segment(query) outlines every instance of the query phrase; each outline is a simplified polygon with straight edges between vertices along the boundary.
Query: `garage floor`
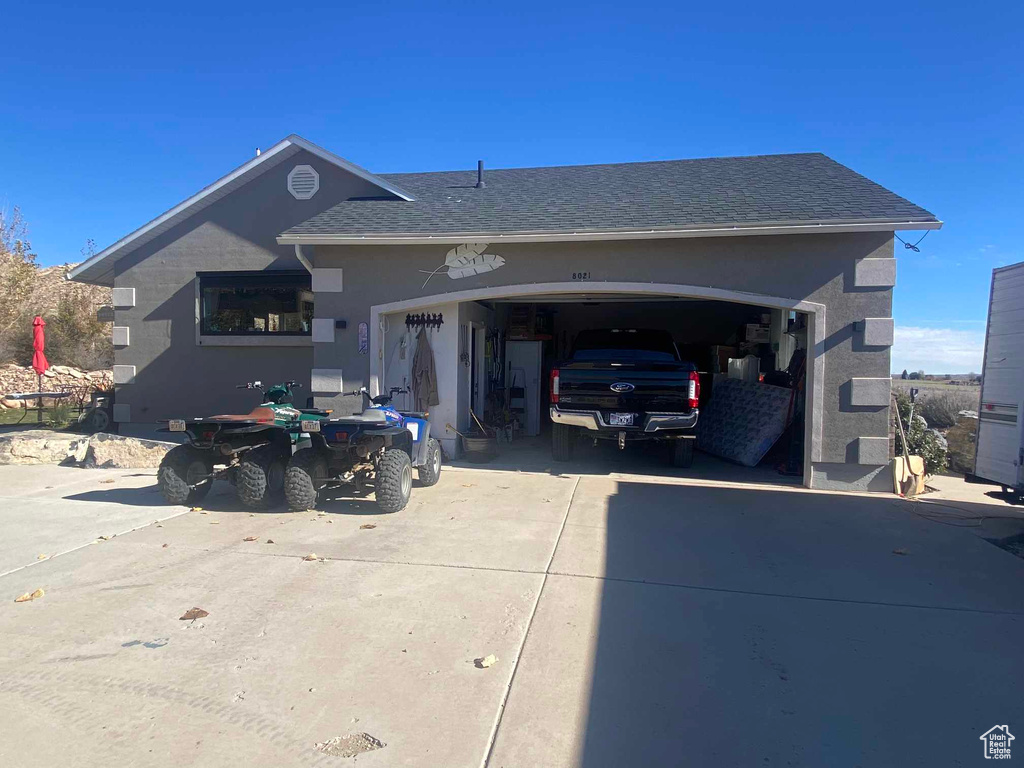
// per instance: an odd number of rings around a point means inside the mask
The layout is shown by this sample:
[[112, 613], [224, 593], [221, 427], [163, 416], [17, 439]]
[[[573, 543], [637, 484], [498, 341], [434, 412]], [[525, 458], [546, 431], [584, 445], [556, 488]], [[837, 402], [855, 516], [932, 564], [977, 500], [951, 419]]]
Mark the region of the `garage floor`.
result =
[[631, 444], [621, 451], [613, 441], [601, 441], [595, 446], [590, 442], [582, 441], [576, 446], [573, 461], [562, 463], [551, 460], [551, 434], [544, 433], [535, 437], [517, 437], [513, 443], [499, 443], [497, 456], [486, 463], [477, 463], [464, 456], [454, 465], [469, 468], [561, 474], [613, 476], [624, 474], [634, 474], [653, 478], [664, 477], [716, 483], [763, 484], [789, 487], [802, 485], [802, 478], [781, 475], [767, 464], [754, 467], [747, 467], [698, 451], [694, 451], [694, 462], [690, 468], [681, 469], [671, 466], [667, 447], [662, 443], [641, 443]]
[[[378, 515], [371, 500], [329, 501], [320, 513], [248, 513], [222, 487], [197, 511], [166, 507], [152, 488], [151, 473], [43, 467], [0, 467], [0, 683], [0, 765], [51, 766], [75, 753], [78, 765], [346, 765], [350, 759], [325, 755], [314, 746], [335, 737], [366, 732], [387, 746], [357, 756], [359, 766], [888, 765], [970, 764], [981, 759], [978, 736], [994, 724], [1024, 721], [1019, 682], [1024, 676], [1024, 561], [987, 542], [959, 518], [982, 514], [1019, 515], [1013, 508], [957, 500], [955, 509], [871, 497], [660, 478], [447, 469], [437, 487], [415, 490], [412, 505], [398, 515]], [[14, 596], [42, 587], [47, 594], [34, 602], [15, 604]], [[178, 620], [193, 605], [210, 613], [194, 622]], [[490, 653], [498, 662], [487, 669], [473, 663]]]

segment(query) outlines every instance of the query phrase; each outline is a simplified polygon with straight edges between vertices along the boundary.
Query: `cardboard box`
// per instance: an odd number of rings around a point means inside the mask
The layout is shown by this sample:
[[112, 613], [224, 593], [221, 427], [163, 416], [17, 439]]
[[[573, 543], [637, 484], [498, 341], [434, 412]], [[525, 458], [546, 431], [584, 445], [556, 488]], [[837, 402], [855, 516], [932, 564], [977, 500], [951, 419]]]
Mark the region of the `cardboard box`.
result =
[[748, 324], [746, 326], [745, 338], [747, 342], [762, 343], [768, 343], [770, 338], [770, 325]]

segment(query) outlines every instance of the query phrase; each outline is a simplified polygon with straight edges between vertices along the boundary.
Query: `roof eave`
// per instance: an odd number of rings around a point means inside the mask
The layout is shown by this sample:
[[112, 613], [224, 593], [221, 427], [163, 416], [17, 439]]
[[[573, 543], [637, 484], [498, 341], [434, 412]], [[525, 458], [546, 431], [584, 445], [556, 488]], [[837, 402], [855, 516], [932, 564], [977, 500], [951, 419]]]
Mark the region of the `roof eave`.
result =
[[276, 238], [280, 245], [367, 245], [446, 244], [478, 241], [523, 243], [530, 242], [569, 242], [611, 240], [677, 239], [686, 238], [800, 234], [876, 232], [941, 229], [943, 222], [938, 220], [876, 220], [856, 222], [797, 222], [749, 225], [720, 225], [657, 229], [553, 231], [485, 232], [456, 232], [432, 234], [414, 233], [354, 233], [282, 234]]

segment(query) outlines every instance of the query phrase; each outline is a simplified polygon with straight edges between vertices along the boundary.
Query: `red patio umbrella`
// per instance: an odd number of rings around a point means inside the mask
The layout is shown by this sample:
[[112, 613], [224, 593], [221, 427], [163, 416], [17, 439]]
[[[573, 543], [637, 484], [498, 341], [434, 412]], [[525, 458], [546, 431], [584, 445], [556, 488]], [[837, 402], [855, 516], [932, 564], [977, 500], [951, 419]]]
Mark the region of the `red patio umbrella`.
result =
[[[38, 377], [38, 390], [42, 393], [42, 376], [50, 366], [44, 353], [45, 345], [45, 333], [44, 329], [46, 324], [41, 316], [36, 316], [33, 321], [33, 347], [34, 351], [32, 365]], [[42, 423], [43, 400], [40, 396], [37, 414], [38, 423]]]
[[45, 345], [45, 333], [44, 329], [46, 324], [41, 316], [36, 316], [33, 321], [33, 347], [34, 351], [32, 367], [40, 378], [50, 366], [44, 353]]

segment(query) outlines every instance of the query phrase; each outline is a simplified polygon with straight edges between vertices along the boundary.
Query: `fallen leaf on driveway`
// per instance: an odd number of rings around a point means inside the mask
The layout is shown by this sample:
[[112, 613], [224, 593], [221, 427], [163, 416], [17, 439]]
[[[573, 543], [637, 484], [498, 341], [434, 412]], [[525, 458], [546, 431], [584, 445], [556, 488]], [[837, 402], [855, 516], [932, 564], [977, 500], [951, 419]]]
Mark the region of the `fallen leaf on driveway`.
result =
[[327, 741], [315, 743], [313, 748], [327, 755], [344, 758], [355, 757], [371, 751], [377, 750], [386, 747], [385, 743], [367, 733], [363, 732], [333, 738]]
[[162, 548], [167, 548], [169, 545], [166, 543], [165, 542], [162, 546]]
[[910, 554], [908, 550], [904, 548], [897, 548], [892, 551], [893, 554], [900, 555], [905, 555]]
[[493, 666], [498, 660], [494, 654], [489, 654], [489, 655], [474, 660], [475, 666], [478, 668], [487, 668]]
[[179, 620], [188, 620], [193, 621], [197, 619], [209, 616], [209, 613], [203, 609], [198, 607], [193, 607], [187, 611], [181, 616]]
[[103, 484], [108, 484], [113, 483], [116, 481], [113, 479], [106, 479], [98, 481]]
[[360, 529], [373, 529], [377, 527], [375, 524], [362, 524], [364, 525], [360, 525]]
[[109, 540], [113, 537], [109, 536], [102, 535], [98, 537], [98, 540], [105, 541]]
[[304, 562], [305, 561], [316, 561], [318, 558], [316, 554], [312, 553], [310, 553], [303, 557]]
[[254, 536], [244, 537], [243, 541], [248, 542], [256, 541], [259, 538]]
[[15, 602], [26, 602], [34, 600], [43, 597], [45, 593], [43, 589], [40, 588], [31, 593], [26, 593], [16, 598], [15, 597]]
[[462, 487], [475, 487], [475, 484], [469, 483], [464, 483], [466, 484], [462, 484]]
[[219, 521], [210, 521], [210, 523], [208, 524], [214, 525], [219, 524]]
[[203, 508], [198, 506], [194, 506], [190, 508], [190, 511], [195, 512], [203, 512]]
[[49, 556], [45, 554], [40, 554], [37, 556], [37, 560], [43, 560], [47, 558]]
[[275, 542], [271, 539], [267, 539], [266, 543], [269, 544], [274, 544]]

